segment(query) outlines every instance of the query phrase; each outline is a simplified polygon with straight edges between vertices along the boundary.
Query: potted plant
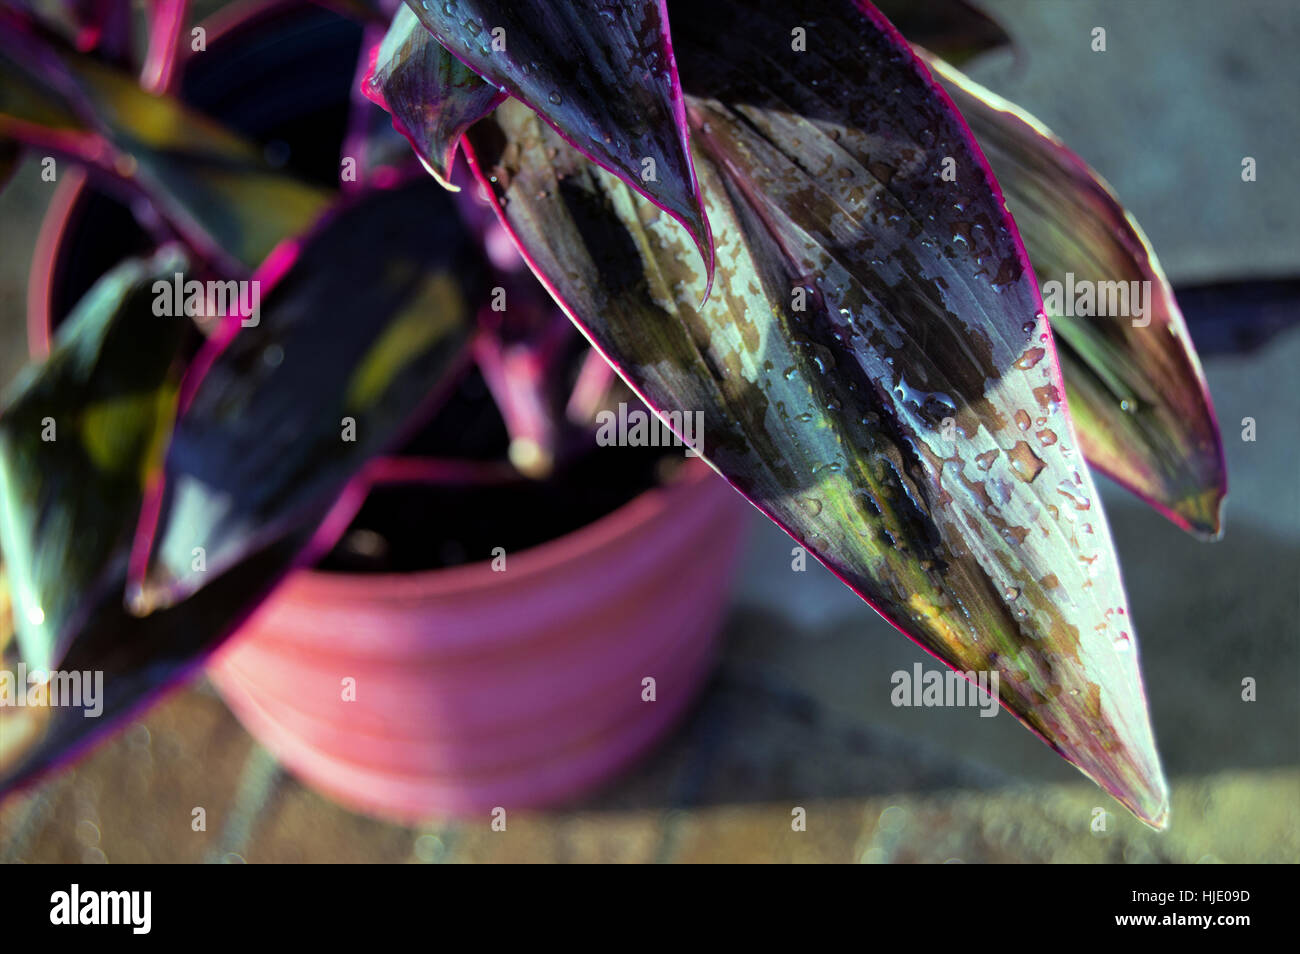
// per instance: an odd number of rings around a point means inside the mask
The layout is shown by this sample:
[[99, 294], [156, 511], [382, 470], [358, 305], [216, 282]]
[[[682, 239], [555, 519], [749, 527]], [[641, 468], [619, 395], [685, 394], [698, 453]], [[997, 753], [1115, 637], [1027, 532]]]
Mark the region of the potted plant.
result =
[[[2, 22], [0, 136], [84, 169], [97, 191], [81, 190], [52, 217], [33, 301], [37, 362], [11, 390], [0, 414], [0, 524], [20, 655], [34, 670], [104, 672], [107, 715], [121, 718], [233, 637], [209, 669], [238, 716], [296, 771], [355, 806], [408, 818], [565, 799], [607, 775], [670, 726], [706, 674], [741, 521], [733, 492], [683, 456], [680, 439], [897, 627], [958, 672], [992, 687], [1004, 707], [1153, 827], [1168, 824], [1167, 793], [1146, 714], [1136, 642], [1110, 537], [1085, 460], [1141, 495], [1188, 531], [1216, 536], [1226, 483], [1214, 411], [1176, 303], [1145, 237], [1098, 176], [1029, 115], [975, 85], [951, 64], [1006, 41], [999, 28], [964, 2], [629, 3], [599, 12], [538, 2], [356, 3], [336, 4], [355, 21], [353, 47], [325, 52], [331, 15], [277, 3], [192, 32], [184, 2], [157, 2], [139, 83], [114, 16], [60, 27], [22, 5]], [[21, 784], [94, 732], [52, 703], [26, 710], [31, 739], [8, 732], [7, 785]], [[284, 38], [314, 70], [329, 62], [354, 94], [344, 114], [245, 52]], [[637, 444], [638, 396], [671, 428], [670, 453], [606, 452], [607, 439]], [[536, 522], [559, 539], [518, 539]], [[131, 211], [93, 211], [106, 193]], [[585, 513], [581, 528], [539, 518]], [[583, 349], [552, 300], [595, 347]], [[648, 491], [671, 461], [678, 476]], [[338, 135], [320, 139], [331, 106]]]

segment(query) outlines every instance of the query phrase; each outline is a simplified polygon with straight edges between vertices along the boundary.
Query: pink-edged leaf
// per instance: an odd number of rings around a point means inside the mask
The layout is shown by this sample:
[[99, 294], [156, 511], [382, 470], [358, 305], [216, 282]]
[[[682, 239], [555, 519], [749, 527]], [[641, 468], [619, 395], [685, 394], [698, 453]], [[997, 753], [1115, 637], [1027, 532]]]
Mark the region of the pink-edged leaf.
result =
[[426, 29], [408, 6], [400, 6], [382, 43], [374, 51], [374, 58], [361, 89], [368, 98], [392, 114], [393, 127], [408, 139], [425, 166], [441, 184], [455, 191], [451, 182], [451, 168], [463, 132], [494, 109], [506, 96], [449, 53]]
[[[1057, 339], [1068, 401], [1086, 458], [1094, 466], [1147, 501], [1181, 528], [1209, 538], [1218, 535], [1227, 479], [1222, 443], [1205, 377], [1172, 290], [1144, 233], [1101, 177], [1030, 114], [984, 88], [948, 64], [928, 56], [931, 67], [969, 123], [996, 174], [1043, 288], [1050, 322]], [[1123, 312], [1107, 315], [1062, 314], [1077, 311], [1070, 288], [1106, 291], [1105, 303], [1095, 301], [1091, 308]]]
[[960, 64], [980, 54], [1009, 45], [1012, 40], [999, 23], [968, 0], [877, 0], [875, 6], [911, 43], [924, 47], [952, 63]]
[[[754, 5], [719, 0], [673, 7], [674, 35], [691, 117], [703, 194], [720, 242], [716, 292], [702, 307], [694, 297], [700, 263], [663, 215], [615, 178], [587, 163], [526, 111], [509, 102], [469, 133], [476, 168], [534, 269], [585, 332], [654, 410], [681, 427], [681, 414], [702, 413], [703, 455], [715, 468], [905, 634], [961, 673], [996, 672], [1003, 705], [1150, 825], [1166, 824], [1167, 794], [1147, 715], [1133, 631], [1108, 526], [1070, 427], [1051, 338], [1031, 270], [986, 165], [961, 118], [899, 36], [873, 11], [840, 0]], [[791, 24], [806, 24], [806, 51], [791, 49]]]
[[[448, 195], [423, 175], [393, 190], [375, 190], [336, 208], [312, 233], [273, 256], [251, 279], [261, 298], [256, 324], [239, 328], [240, 318], [227, 323], [228, 332], [212, 337], [186, 378], [179, 417], [166, 456], [161, 492], [148, 501], [131, 566], [131, 602], [140, 613], [176, 604], [249, 555], [298, 528], [341, 494], [372, 458], [388, 449], [448, 388], [466, 362], [477, 287], [485, 269]], [[194, 559], [195, 547], [203, 551], [201, 566]]]
[[491, 84], [526, 103], [588, 157], [615, 174], [687, 228], [705, 262], [706, 277], [696, 294], [707, 291], [714, 255], [709, 223], [703, 211], [689, 148], [689, 138], [664, 0], [624, 0], [599, 5], [543, 0], [457, 0], [453, 2], [408, 0], [408, 5], [444, 47]]

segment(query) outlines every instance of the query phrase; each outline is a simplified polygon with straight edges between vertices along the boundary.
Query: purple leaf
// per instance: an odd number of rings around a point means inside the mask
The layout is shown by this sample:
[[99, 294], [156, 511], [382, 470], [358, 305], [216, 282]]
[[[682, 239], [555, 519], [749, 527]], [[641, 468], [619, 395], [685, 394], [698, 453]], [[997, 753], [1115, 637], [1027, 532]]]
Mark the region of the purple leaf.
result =
[[599, 5], [541, 0], [456, 0], [452, 2], [408, 0], [408, 5], [444, 47], [491, 84], [526, 103], [593, 161], [615, 174], [687, 228], [705, 261], [706, 278], [696, 293], [707, 290], [713, 267], [713, 245], [689, 152], [689, 139], [664, 0], [627, 0]]
[[[720, 0], [674, 6], [674, 31], [708, 213], [721, 238], [717, 291], [702, 307], [693, 298], [699, 262], [651, 205], [582, 158], [512, 102], [470, 133], [476, 169], [536, 272], [633, 388], [661, 415], [703, 414], [703, 454], [715, 468], [904, 633], [959, 672], [997, 674], [1003, 706], [1153, 827], [1167, 823], [1167, 794], [1147, 715], [1135, 641], [1110, 534], [1069, 422], [1052, 342], [1032, 272], [982, 156], [963, 121], [898, 34], [872, 10], [836, 0], [752, 5]], [[802, 50], [790, 41], [796, 28], [806, 31]]]
[[427, 169], [448, 189], [457, 190], [451, 183], [451, 168], [463, 131], [493, 110], [506, 96], [445, 50], [407, 6], [401, 6], [381, 44], [374, 51], [374, 57], [362, 89], [366, 96], [391, 114], [394, 128], [408, 139]]
[[[141, 613], [175, 604], [251, 554], [299, 527], [339, 496], [370, 459], [394, 444], [462, 368], [473, 319], [473, 301], [482, 266], [449, 198], [424, 176], [399, 188], [375, 191], [337, 209], [298, 246], [272, 258], [251, 280], [250, 291], [266, 288], [255, 324], [214, 338], [187, 377], [164, 471], [163, 493], [151, 499], [142, 532], [131, 564], [132, 602]], [[203, 548], [202, 566], [195, 566], [195, 548]]]
[[[1189, 333], [1170, 286], [1143, 231], [1099, 175], [1031, 115], [980, 86], [948, 64], [930, 57], [928, 62], [970, 124], [997, 175], [1043, 287], [1061, 292], [1047, 295], [1048, 317], [1058, 341], [1068, 401], [1085, 456], [1091, 464], [1147, 501], [1181, 528], [1206, 537], [1219, 535], [1220, 508], [1227, 491], [1227, 475], [1220, 434], [1207, 385]], [[1105, 311], [1113, 298], [1124, 314], [1076, 316], [1071, 288], [1106, 291]]]

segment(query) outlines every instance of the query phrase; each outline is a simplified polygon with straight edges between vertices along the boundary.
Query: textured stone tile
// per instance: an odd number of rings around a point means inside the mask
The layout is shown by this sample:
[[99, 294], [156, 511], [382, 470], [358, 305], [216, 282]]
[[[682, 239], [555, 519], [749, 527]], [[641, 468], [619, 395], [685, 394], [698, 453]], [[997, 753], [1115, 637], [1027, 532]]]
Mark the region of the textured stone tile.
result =
[[237, 860], [258, 863], [397, 863], [412, 860], [416, 833], [402, 826], [353, 813], [336, 805], [288, 776], [282, 776], [246, 841], [230, 847]]
[[[223, 814], [233, 797], [240, 770], [253, 743], [219, 699], [209, 691], [187, 689], [175, 694], [93, 752], [74, 767], [59, 774], [22, 802], [5, 806], [5, 828], [0, 837], [0, 854], [13, 860], [145, 862], [150, 861], [199, 861], [215, 842]], [[9, 814], [22, 812], [35, 798], [40, 807], [25, 809], [32, 814], [10, 832]], [[206, 831], [192, 829], [194, 808], [204, 808]]]

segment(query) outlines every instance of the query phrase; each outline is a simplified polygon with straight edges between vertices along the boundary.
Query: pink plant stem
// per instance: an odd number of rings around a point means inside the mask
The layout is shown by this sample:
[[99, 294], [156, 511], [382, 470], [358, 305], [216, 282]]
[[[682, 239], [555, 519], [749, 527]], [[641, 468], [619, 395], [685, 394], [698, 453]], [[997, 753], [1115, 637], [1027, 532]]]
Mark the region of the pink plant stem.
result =
[[149, 31], [147, 55], [140, 76], [141, 86], [148, 91], [158, 93], [169, 88], [176, 64], [180, 38], [188, 18], [189, 0], [148, 0]]
[[473, 344], [474, 358], [499, 409], [511, 441], [530, 440], [544, 453], [553, 456], [556, 440], [556, 427], [547, 405], [545, 392], [548, 364], [542, 351], [527, 344], [506, 345], [492, 330], [483, 329], [475, 338]]
[[583, 425], [592, 421], [613, 384], [616, 376], [614, 370], [598, 351], [590, 349], [585, 357], [566, 407], [566, 415], [570, 421], [576, 424]]

